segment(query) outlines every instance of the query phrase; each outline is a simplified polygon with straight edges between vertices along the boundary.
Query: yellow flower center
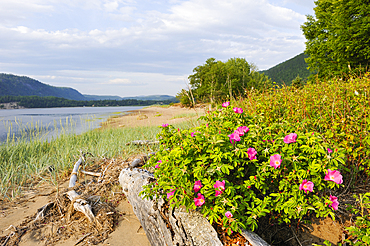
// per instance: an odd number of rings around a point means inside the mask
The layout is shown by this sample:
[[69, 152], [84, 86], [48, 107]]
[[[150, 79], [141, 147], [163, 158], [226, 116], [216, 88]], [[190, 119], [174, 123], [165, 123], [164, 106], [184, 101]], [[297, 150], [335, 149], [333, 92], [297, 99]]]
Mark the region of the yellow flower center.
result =
[[275, 161], [275, 164], [278, 165], [281, 163], [279, 161]]

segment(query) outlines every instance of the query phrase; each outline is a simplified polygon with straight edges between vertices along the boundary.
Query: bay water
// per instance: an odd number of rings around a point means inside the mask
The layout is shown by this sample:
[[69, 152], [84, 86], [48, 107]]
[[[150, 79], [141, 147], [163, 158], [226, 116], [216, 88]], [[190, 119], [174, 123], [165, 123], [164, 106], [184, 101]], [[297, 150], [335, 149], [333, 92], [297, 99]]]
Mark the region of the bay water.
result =
[[129, 111], [136, 110], [143, 108], [142, 106], [125, 106], [123, 107], [79, 107], [57, 108], [43, 108], [21, 109], [16, 109], [0, 110], [0, 144], [8, 140], [24, 138], [30, 139], [34, 137], [39, 138], [44, 138], [49, 140], [56, 137], [62, 133], [70, 133], [77, 134], [100, 127], [100, 123], [104, 122], [110, 117], [123, 115], [129, 113]]

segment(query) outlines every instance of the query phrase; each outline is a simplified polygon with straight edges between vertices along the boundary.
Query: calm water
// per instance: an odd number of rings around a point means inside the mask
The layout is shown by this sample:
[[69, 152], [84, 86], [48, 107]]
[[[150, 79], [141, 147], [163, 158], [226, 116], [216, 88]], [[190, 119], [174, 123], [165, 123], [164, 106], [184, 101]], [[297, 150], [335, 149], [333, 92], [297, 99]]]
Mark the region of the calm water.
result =
[[14, 138], [18, 138], [25, 135], [32, 136], [36, 135], [43, 138], [50, 139], [56, 136], [62, 132], [72, 132], [78, 134], [88, 130], [98, 128], [100, 123], [104, 121], [111, 116], [122, 115], [129, 111], [143, 108], [142, 106], [134, 107], [126, 106], [128, 107], [88, 107], [66, 108], [48, 108], [24, 109], [0, 110], [0, 143], [6, 141], [7, 137]]

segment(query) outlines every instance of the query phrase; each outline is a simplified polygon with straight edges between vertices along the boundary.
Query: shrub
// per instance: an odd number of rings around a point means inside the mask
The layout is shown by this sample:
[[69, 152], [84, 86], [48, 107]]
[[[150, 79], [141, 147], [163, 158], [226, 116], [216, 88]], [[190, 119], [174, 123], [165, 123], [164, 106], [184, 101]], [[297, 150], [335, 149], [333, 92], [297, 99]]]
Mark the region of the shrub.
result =
[[343, 181], [340, 171], [344, 163], [344, 150], [332, 145], [321, 136], [315, 133], [305, 133], [285, 123], [276, 123], [266, 124], [260, 116], [247, 116], [243, 109], [224, 103], [223, 107], [207, 114], [200, 119], [205, 123], [198, 127], [188, 130], [176, 129], [170, 125], [162, 125], [162, 131], [158, 136], [162, 144], [159, 152], [150, 159], [146, 167], [154, 171], [156, 181], [145, 186], [142, 194], [152, 199], [158, 196], [168, 200], [171, 207], [185, 206], [189, 209], [196, 209], [209, 219], [210, 223], [217, 222], [228, 228], [228, 232], [237, 231], [241, 228], [255, 229], [259, 218], [270, 214], [279, 222], [289, 223], [292, 219], [302, 219], [312, 211], [318, 217], [325, 217], [329, 215], [334, 219], [334, 212], [338, 207], [338, 202], [335, 196], [331, 195], [334, 189], [339, 187]]
[[349, 240], [345, 240], [351, 244], [349, 245], [370, 245], [370, 194], [369, 192], [364, 194], [354, 195], [354, 196], [359, 204], [359, 209], [354, 207], [350, 206], [348, 208], [353, 214], [357, 214], [358, 216], [356, 217], [355, 226], [353, 226], [346, 228], [349, 232], [351, 236], [353, 236], [356, 240], [351, 241]]
[[266, 124], [279, 123], [288, 123], [295, 126], [295, 128], [303, 132], [311, 132], [320, 133], [324, 138], [336, 143], [347, 151], [346, 168], [345, 170], [348, 174], [352, 172], [356, 173], [363, 172], [370, 174], [370, 160], [368, 157], [370, 154], [370, 99], [369, 95], [370, 89], [370, 72], [360, 77], [351, 77], [344, 81], [340, 79], [335, 79], [306, 84], [300, 89], [285, 86], [262, 93], [249, 92], [247, 97], [239, 102], [248, 115], [260, 115]]

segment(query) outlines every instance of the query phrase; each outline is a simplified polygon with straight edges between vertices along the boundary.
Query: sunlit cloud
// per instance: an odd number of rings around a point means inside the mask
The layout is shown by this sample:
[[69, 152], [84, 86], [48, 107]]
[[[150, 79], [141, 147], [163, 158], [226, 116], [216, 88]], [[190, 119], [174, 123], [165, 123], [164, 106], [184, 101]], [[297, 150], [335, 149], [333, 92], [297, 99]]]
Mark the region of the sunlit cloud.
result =
[[108, 81], [108, 82], [102, 84], [108, 84], [123, 85], [132, 84], [132, 82], [128, 79], [122, 79], [116, 78], [118, 79], [113, 79]]

